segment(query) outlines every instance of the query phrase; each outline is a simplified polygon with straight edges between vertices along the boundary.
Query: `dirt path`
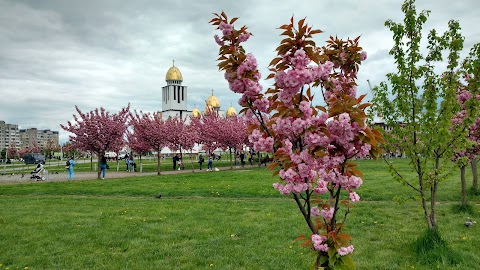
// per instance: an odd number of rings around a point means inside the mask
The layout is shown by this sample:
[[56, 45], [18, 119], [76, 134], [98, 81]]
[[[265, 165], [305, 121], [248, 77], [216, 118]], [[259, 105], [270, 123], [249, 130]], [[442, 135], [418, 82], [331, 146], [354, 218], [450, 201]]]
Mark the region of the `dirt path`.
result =
[[[0, 175], [0, 184], [19, 183], [25, 183], [32, 182], [30, 183], [41, 182], [56, 182], [67, 181], [68, 173], [66, 172], [59, 173], [49, 173], [44, 175], [46, 181], [34, 181], [30, 179], [30, 174], [26, 174], [22, 176], [22, 174], [18, 174]], [[122, 172], [112, 171], [108, 170], [106, 174], [106, 179], [113, 178], [136, 177], [156, 175], [156, 172], [145, 172], [147, 173], [132, 172], [120, 171]], [[75, 172], [74, 181], [83, 180], [92, 180], [97, 179], [97, 172]], [[186, 173], [191, 173], [193, 170], [187, 170], [175, 171], [162, 171], [161, 174], [164, 175]], [[201, 170], [196, 169], [195, 172], [198, 173], [208, 173], [207, 170]], [[225, 170], [230, 170], [230, 166], [224, 167], [217, 168], [222, 171]], [[249, 169], [251, 166], [245, 166], [245, 169]], [[242, 168], [235, 168], [235, 166], [233, 170]]]

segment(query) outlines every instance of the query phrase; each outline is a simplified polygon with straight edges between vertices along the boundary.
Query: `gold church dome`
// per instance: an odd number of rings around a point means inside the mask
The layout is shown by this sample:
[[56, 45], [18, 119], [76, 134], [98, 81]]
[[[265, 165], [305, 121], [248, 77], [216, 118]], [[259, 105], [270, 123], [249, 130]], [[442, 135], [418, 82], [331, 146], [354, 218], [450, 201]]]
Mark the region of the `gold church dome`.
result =
[[201, 116], [201, 112], [196, 108], [195, 107], [192, 111], [192, 116], [196, 118], [200, 118]]
[[227, 109], [226, 114], [226, 116], [229, 117], [236, 116], [237, 114], [235, 109], [231, 106]]
[[173, 66], [171, 67], [170, 67], [166, 74], [165, 79], [167, 81], [183, 81], [183, 79], [182, 75], [180, 71], [177, 67]]
[[210, 106], [214, 108], [220, 108], [220, 103], [217, 97], [212, 95], [212, 96], [209, 97], [206, 102], [207, 106]]

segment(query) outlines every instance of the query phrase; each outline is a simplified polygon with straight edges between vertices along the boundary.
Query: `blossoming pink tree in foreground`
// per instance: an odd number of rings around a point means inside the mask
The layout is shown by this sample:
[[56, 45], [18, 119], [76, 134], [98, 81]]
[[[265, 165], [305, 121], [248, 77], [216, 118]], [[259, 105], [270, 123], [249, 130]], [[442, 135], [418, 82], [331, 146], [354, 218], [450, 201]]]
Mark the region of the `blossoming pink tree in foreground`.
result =
[[100, 169], [100, 161], [106, 151], [120, 149], [124, 144], [124, 135], [127, 128], [127, 122], [129, 114], [129, 104], [127, 107], [123, 108], [117, 113], [111, 114], [103, 108], [93, 110], [88, 113], [83, 113], [76, 105], [75, 108], [79, 115], [73, 115], [74, 119], [73, 123], [69, 121], [66, 125], [59, 125], [65, 130], [72, 133], [69, 137], [73, 147], [85, 151], [89, 151], [96, 154], [98, 158], [97, 178], [100, 179], [101, 170]]
[[[224, 12], [215, 16], [211, 21], [222, 33], [222, 37], [214, 36], [219, 46], [219, 69], [224, 71], [230, 88], [233, 92], [242, 94], [239, 103], [249, 123], [250, 141], [254, 143], [255, 151], [275, 152], [271, 169], [276, 169], [274, 175], [279, 175], [281, 182], [274, 184], [274, 188], [295, 201], [311, 233], [309, 237], [300, 236], [297, 240], [304, 240], [302, 244], [310, 246], [316, 255], [315, 269], [354, 269], [354, 264], [351, 255], [354, 249], [349, 235], [345, 233], [345, 222], [351, 208], [350, 203], [359, 201], [359, 195], [355, 192], [362, 184], [362, 174], [355, 166], [351, 159], [369, 155], [376, 158], [380, 150], [376, 142], [382, 140], [381, 134], [367, 127], [365, 109], [370, 105], [361, 103], [364, 96], [356, 97], [356, 77], [361, 61], [366, 60], [366, 55], [358, 45], [358, 39], [344, 41], [339, 39], [329, 38], [325, 47], [317, 47], [311, 36], [322, 32], [313, 29], [304, 23], [304, 18], [295, 24], [292, 17], [289, 24], [281, 26], [284, 38], [277, 50], [278, 56], [269, 63], [271, 73], [267, 78], [275, 79], [274, 86], [263, 93], [259, 82], [260, 76], [255, 57], [251, 54], [246, 54], [241, 44], [249, 39], [250, 35], [245, 26], [236, 30], [233, 24], [237, 19], [228, 20]], [[315, 96], [322, 98], [325, 106], [317, 106], [313, 101]]]

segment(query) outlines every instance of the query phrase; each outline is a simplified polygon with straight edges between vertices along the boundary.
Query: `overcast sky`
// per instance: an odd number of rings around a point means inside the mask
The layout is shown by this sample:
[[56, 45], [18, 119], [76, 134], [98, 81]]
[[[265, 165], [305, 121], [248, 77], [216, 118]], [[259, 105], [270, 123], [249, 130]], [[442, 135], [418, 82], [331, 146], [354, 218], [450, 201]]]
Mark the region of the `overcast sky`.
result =
[[[297, 20], [305, 17], [308, 24], [325, 32], [314, 39], [320, 47], [330, 35], [342, 38], [361, 36], [360, 44], [368, 54], [368, 58], [361, 67], [359, 78], [359, 93], [369, 93], [367, 78], [375, 85], [385, 80], [385, 74], [394, 71], [393, 59], [387, 54], [393, 43], [391, 33], [383, 24], [389, 18], [399, 23], [403, 18], [400, 0], [362, 0], [325, 1], [319, 0], [289, 1], [285, 0], [245, 1], [179, 0], [173, 1], [68, 0], [0, 0], [0, 120], [26, 128], [33, 127], [60, 131], [60, 142], [66, 141], [69, 135], [58, 126], [72, 119], [76, 104], [84, 113], [101, 106], [113, 113], [130, 103], [132, 109], [150, 112], [161, 110], [161, 87], [166, 85], [165, 76], [174, 59], [184, 78], [183, 85], [188, 86], [188, 102], [190, 110], [196, 105], [201, 111], [213, 88], [224, 110], [232, 104], [239, 111], [237, 101], [240, 96], [231, 92], [216, 65], [218, 47], [213, 38], [215, 28], [208, 24], [214, 12], [225, 11], [229, 17], [240, 17], [236, 25], [247, 25], [254, 36], [245, 44], [246, 50], [257, 57], [263, 78], [266, 77], [268, 65], [280, 40], [278, 26], [287, 23], [293, 14]], [[459, 20], [465, 40], [465, 55], [474, 44], [480, 42], [480, 2], [476, 0], [418, 0], [416, 10], [428, 9], [432, 11], [425, 29], [435, 28], [440, 32], [445, 31], [449, 19]], [[262, 82], [265, 90], [273, 82], [269, 80]]]

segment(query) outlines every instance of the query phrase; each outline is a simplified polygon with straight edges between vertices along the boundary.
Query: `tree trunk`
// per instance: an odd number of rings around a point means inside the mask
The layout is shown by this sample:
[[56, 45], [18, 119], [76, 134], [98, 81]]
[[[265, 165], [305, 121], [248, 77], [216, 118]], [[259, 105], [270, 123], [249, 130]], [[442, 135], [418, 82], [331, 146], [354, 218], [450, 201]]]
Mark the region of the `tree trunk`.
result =
[[438, 182], [437, 180], [434, 180], [434, 182], [431, 188], [430, 187], [431, 192], [430, 205], [430, 213], [429, 218], [431, 226], [430, 228], [429, 226], [430, 231], [434, 232], [437, 228], [436, 209], [436, 198], [437, 194]]
[[465, 175], [466, 167], [467, 166], [463, 165], [460, 167], [461, 185], [461, 203], [462, 207], [466, 207], [467, 203], [467, 199], [466, 182]]
[[473, 179], [473, 187], [475, 194], [478, 194], [478, 169], [477, 171], [478, 160], [477, 158], [473, 158], [471, 162], [472, 173]]
[[[420, 190], [421, 202], [424, 214], [424, 217], [425, 219], [429, 230], [432, 230], [433, 227], [430, 218], [429, 213], [425, 196], [425, 189], [422, 177], [422, 174], [420, 170], [417, 170], [417, 174], [419, 182]], [[417, 159], [417, 163], [419, 162]]]
[[160, 153], [160, 149], [158, 149], [157, 154], [157, 175], [161, 175], [160, 167], [161, 163]]
[[[101, 157], [102, 155], [98, 153], [98, 157], [97, 170], [97, 179], [100, 179], [101, 177], [101, 170], [100, 165]], [[91, 157], [91, 164], [93, 161], [93, 154]]]
[[229, 148], [229, 154], [230, 164], [230, 168], [233, 169], [232, 162], [232, 150], [233, 149]]
[[194, 163], [192, 157], [192, 150], [189, 151], [191, 151], [189, 157], [190, 155], [190, 161], [192, 169], [192, 172], [195, 172], [194, 167]]
[[91, 166], [90, 170], [93, 171], [93, 154], [91, 154], [91, 163], [90, 166], [91, 164], [90, 168]]

